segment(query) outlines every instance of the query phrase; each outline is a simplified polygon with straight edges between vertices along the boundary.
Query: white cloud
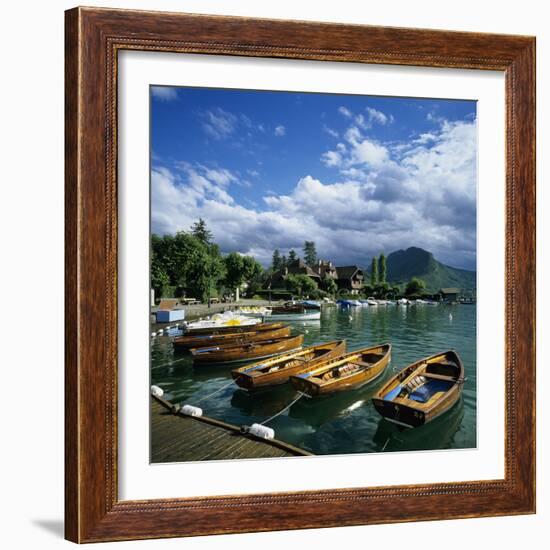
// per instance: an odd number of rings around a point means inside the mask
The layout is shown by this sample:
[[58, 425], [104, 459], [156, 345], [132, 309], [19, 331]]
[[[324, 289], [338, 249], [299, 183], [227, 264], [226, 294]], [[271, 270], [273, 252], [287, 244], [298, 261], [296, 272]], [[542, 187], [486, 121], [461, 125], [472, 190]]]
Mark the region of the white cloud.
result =
[[343, 106], [341, 106], [338, 108], [338, 112], [344, 116], [348, 118], [350, 118], [354, 115], [353, 114], [350, 110]]
[[368, 118], [370, 122], [375, 122], [379, 124], [384, 125], [389, 122], [393, 122], [393, 115], [389, 117], [382, 112], [371, 107], [367, 107], [366, 110], [368, 114]]
[[324, 164], [329, 167], [337, 167], [341, 166], [342, 162], [342, 158], [340, 154], [336, 151], [328, 151], [322, 154], [321, 160]]
[[202, 126], [204, 131], [211, 137], [218, 140], [226, 138], [232, 134], [236, 129], [239, 117], [218, 107], [214, 109], [202, 113], [203, 122]]
[[151, 93], [153, 97], [162, 101], [169, 101], [176, 100], [178, 97], [177, 91], [175, 88], [167, 86], [151, 86]]
[[325, 124], [323, 126], [323, 131], [324, 131], [331, 136], [335, 138], [339, 138], [339, 133], [335, 130], [329, 127]]
[[205, 218], [223, 252], [235, 251], [254, 255], [267, 266], [274, 248], [300, 250], [305, 240], [315, 239], [319, 255], [340, 263], [353, 261], [365, 266], [372, 255], [410, 246], [418, 246], [432, 251], [439, 260], [452, 265], [474, 267], [476, 254], [476, 121], [443, 122], [438, 129], [410, 141], [396, 153], [394, 147], [365, 138], [355, 125], [346, 131], [346, 142], [325, 153], [322, 160], [338, 169], [337, 181], [328, 183], [309, 175], [300, 178], [289, 193], [282, 195], [276, 193], [266, 194], [262, 209], [249, 200], [244, 207], [231, 197], [233, 185], [243, 185], [239, 175], [221, 167], [212, 168], [181, 163], [177, 172], [157, 167], [152, 174], [152, 230], [161, 233], [188, 229], [198, 217]]
[[281, 137], [285, 135], [286, 133], [286, 128], [282, 125], [277, 125], [274, 131], [274, 135], [278, 137]]

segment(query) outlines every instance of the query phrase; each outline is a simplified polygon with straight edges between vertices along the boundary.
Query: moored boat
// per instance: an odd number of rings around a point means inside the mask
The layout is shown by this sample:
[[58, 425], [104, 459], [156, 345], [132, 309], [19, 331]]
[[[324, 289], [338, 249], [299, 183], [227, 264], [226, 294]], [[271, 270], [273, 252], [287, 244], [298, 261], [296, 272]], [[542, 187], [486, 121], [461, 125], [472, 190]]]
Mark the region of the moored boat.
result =
[[229, 332], [218, 334], [186, 334], [173, 340], [173, 345], [179, 349], [186, 349], [217, 345], [234, 344], [241, 344], [278, 338], [290, 335], [291, 329], [287, 326], [279, 327], [276, 323], [276, 328], [265, 330], [254, 330], [235, 332]]
[[290, 380], [295, 388], [311, 396], [317, 396], [358, 387], [373, 381], [382, 375], [391, 358], [391, 344], [384, 344], [360, 349], [343, 355], [337, 358], [326, 361], [314, 369], [308, 372], [291, 377]]
[[274, 314], [270, 315], [270, 319], [275, 322], [286, 321], [305, 321], [320, 320], [321, 316], [320, 310], [310, 310], [303, 313]]
[[317, 309], [317, 310], [321, 308], [321, 304], [319, 301], [313, 300], [303, 300], [301, 303], [306, 310], [313, 310]]
[[205, 319], [201, 319], [185, 324], [185, 330], [188, 331], [200, 330], [214, 328], [226, 327], [230, 328], [255, 325], [261, 323], [261, 319], [259, 318], [250, 317], [239, 315], [229, 311], [222, 313], [217, 313]]
[[235, 325], [196, 326], [192, 328], [185, 327], [185, 334], [188, 335], [211, 334], [211, 335], [228, 333], [258, 331], [271, 330], [285, 326], [284, 323], [279, 322], [275, 323], [269, 322], [271, 323], [255, 323], [248, 325]]
[[233, 370], [231, 374], [238, 385], [246, 389], [253, 389], [280, 384], [287, 382], [290, 376], [306, 372], [313, 369], [322, 362], [340, 356], [346, 352], [346, 340], [339, 340], [308, 347], [296, 352], [282, 355]]
[[346, 299], [341, 299], [337, 301], [337, 305], [338, 304], [343, 307], [358, 307], [362, 306], [362, 304], [360, 300]]
[[287, 302], [283, 305], [277, 306], [271, 306], [270, 309], [272, 314], [295, 314], [304, 313], [306, 309], [302, 303]]
[[194, 364], [231, 363], [236, 362], [259, 359], [299, 349], [301, 348], [303, 341], [303, 335], [289, 336], [256, 342], [240, 344], [212, 346], [195, 348], [190, 349], [193, 359]]
[[399, 425], [411, 428], [423, 425], [444, 413], [455, 405], [459, 399], [462, 392], [464, 380], [464, 367], [458, 354], [453, 349], [418, 361], [406, 367], [386, 383], [383, 387], [372, 399], [374, 406], [379, 413], [388, 420]]

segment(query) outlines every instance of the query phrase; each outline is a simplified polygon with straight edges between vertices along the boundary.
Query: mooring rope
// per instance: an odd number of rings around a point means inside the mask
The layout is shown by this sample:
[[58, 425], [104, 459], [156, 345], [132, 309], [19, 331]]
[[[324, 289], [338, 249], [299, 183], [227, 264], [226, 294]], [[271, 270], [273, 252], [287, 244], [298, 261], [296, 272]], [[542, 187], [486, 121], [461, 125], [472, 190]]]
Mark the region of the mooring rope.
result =
[[195, 402], [197, 404], [219, 393], [230, 386], [236, 382], [232, 380], [227, 384], [226, 384], [217, 390], [203, 397]]
[[287, 410], [294, 404], [299, 400], [306, 394], [302, 392], [299, 392], [299, 396], [286, 406], [280, 411], [266, 420], [260, 423], [260, 425], [265, 425], [269, 422], [273, 420]]

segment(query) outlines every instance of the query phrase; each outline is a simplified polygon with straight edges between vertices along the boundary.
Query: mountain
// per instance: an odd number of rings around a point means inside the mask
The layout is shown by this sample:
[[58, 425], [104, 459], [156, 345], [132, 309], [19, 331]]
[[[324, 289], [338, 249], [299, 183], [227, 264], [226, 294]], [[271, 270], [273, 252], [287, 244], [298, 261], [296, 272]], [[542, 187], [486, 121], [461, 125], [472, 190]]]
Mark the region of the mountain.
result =
[[452, 267], [443, 264], [435, 259], [432, 253], [417, 247], [410, 248], [393, 252], [387, 256], [387, 281], [406, 284], [412, 277], [417, 277], [426, 283], [427, 290], [436, 291], [442, 288], [454, 287], [465, 289], [472, 289], [476, 287], [476, 272]]

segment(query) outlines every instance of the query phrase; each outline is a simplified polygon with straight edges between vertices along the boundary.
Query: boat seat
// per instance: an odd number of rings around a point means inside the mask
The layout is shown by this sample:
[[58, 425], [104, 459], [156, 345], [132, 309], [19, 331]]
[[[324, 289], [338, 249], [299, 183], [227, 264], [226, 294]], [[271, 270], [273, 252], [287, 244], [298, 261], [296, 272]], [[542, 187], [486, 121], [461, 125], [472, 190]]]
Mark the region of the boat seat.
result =
[[356, 365], [360, 367], [369, 368], [373, 366], [373, 364], [367, 362], [356, 360], [351, 363], [354, 365]]
[[454, 376], [440, 375], [439, 374], [425, 373], [424, 376], [431, 379], [438, 380], [450, 381], [454, 382], [458, 379]]

